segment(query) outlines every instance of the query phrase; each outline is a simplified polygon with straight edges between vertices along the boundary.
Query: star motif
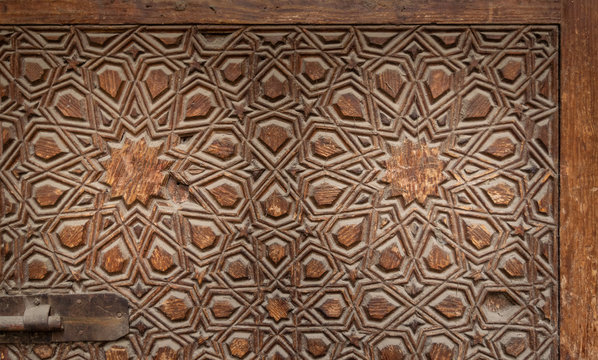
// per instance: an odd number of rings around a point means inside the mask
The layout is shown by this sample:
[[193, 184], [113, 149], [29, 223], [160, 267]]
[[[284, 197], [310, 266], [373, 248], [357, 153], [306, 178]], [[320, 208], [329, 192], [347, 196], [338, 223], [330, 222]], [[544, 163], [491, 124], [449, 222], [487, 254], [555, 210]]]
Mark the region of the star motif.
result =
[[66, 64], [66, 72], [68, 72], [72, 71], [78, 73], [76, 74], [80, 74], [80, 69], [79, 67], [85, 63], [85, 60], [79, 59], [76, 53], [69, 58], [65, 58], [64, 60]]
[[409, 55], [413, 61], [415, 61], [418, 55], [423, 51], [417, 44], [413, 43], [409, 48], [405, 49], [405, 50]]
[[127, 205], [132, 205], [136, 200], [146, 205], [150, 197], [158, 194], [167, 176], [165, 172], [172, 162], [168, 160], [163, 160], [159, 158], [162, 153], [162, 144], [154, 147], [149, 146], [145, 138], [141, 138], [137, 140], [127, 138], [123, 146], [120, 148], [111, 149], [110, 157], [105, 160], [100, 161], [105, 170], [103, 181], [111, 187], [110, 197], [113, 198], [121, 197]]
[[193, 274], [193, 277], [197, 282], [200, 287], [205, 284], [212, 282], [208, 273], [208, 269], [203, 269], [205, 270], [195, 270]]
[[470, 75], [471, 73], [475, 71], [475, 72], [480, 73], [482, 69], [481, 66], [481, 62], [482, 58], [477, 56], [473, 54], [469, 55], [469, 59], [464, 61], [464, 62], [467, 66], [466, 71], [466, 75]]
[[474, 321], [474, 325], [471, 331], [465, 333], [470, 339], [470, 343], [472, 347], [480, 346], [484, 347], [488, 347], [486, 336], [487, 336], [488, 332], [483, 330], [480, 326], [477, 317]]
[[139, 332], [142, 337], [149, 328], [143, 321], [138, 321], [135, 325], [131, 326], [134, 328]]
[[307, 121], [310, 115], [316, 115], [315, 111], [314, 110], [314, 105], [316, 104], [317, 100], [317, 99], [312, 100], [308, 100], [304, 97], [302, 97], [301, 101], [301, 105], [297, 106], [297, 110], [302, 112], [304, 121]]
[[141, 49], [134, 44], [132, 44], [128, 49], [124, 51], [124, 53], [132, 57], [135, 62], [137, 59], [137, 58], [142, 51]]
[[212, 334], [208, 334], [204, 331], [203, 330], [199, 330], [197, 337], [197, 339], [198, 347], [201, 348], [205, 347], [208, 348], [210, 347], [209, 343], [211, 343], [207, 340], [210, 340], [212, 336]]
[[524, 117], [528, 117], [525, 115], [525, 111], [529, 109], [527, 106], [518, 102], [516, 102], [512, 104], [512, 108], [510, 109], [510, 113], [513, 113], [517, 115], [519, 119], [523, 119]]
[[190, 74], [194, 72], [200, 72], [200, 73], [205, 71], [205, 64], [208, 60], [202, 59], [203, 58], [197, 59], [194, 58], [186, 62], [189, 70], [188, 74], [189, 73]]
[[479, 281], [487, 280], [488, 278], [487, 276], [483, 265], [477, 267], [471, 266], [469, 272], [463, 276], [466, 278], [472, 280], [476, 286]]
[[419, 317], [416, 316], [408, 323], [406, 325], [411, 331], [414, 335], [417, 333], [418, 328], [425, 324], [424, 322], [420, 321]]
[[420, 294], [423, 288], [423, 287], [417, 280], [413, 275], [409, 281], [406, 286], [405, 284], [405, 289], [407, 293], [411, 297], [413, 298]]
[[251, 234], [253, 233], [253, 229], [249, 223], [245, 223], [247, 224], [241, 226], [237, 226], [237, 234], [236, 239], [239, 239], [244, 238], [248, 240], [250, 240]]
[[269, 43], [272, 47], [276, 47], [278, 44], [287, 42], [286, 41], [286, 36], [288, 35], [282, 34], [270, 34], [266, 35], [260, 35], [261, 38], [263, 43]]
[[240, 102], [236, 103], [233, 103], [233, 112], [238, 118], [242, 123], [245, 117], [245, 114], [249, 112], [250, 111], [246, 109], [246, 102]]
[[345, 272], [344, 270], [345, 275], [342, 279], [348, 281], [352, 284], [353, 288], [359, 280], [364, 278], [363, 274], [361, 270], [358, 265], [351, 268], [347, 266], [345, 266]]
[[359, 75], [361, 70], [361, 66], [365, 61], [357, 56], [354, 50], [350, 50], [352, 51], [347, 55], [342, 57], [342, 59], [345, 63], [345, 69], [355, 73]]
[[524, 240], [525, 234], [531, 227], [526, 224], [522, 219], [518, 222], [513, 224], [514, 223], [509, 223], [509, 225], [512, 229], [511, 234], [517, 236]]
[[30, 120], [31, 119], [33, 115], [39, 115], [37, 108], [38, 107], [34, 107], [27, 104], [23, 104], [24, 115], [23, 115], [22, 119], [26, 121]]
[[356, 330], [356, 328], [354, 324], [352, 326], [349, 334], [344, 334], [348, 342], [349, 346], [351, 346], [357, 349], [361, 349], [361, 342], [365, 335]]

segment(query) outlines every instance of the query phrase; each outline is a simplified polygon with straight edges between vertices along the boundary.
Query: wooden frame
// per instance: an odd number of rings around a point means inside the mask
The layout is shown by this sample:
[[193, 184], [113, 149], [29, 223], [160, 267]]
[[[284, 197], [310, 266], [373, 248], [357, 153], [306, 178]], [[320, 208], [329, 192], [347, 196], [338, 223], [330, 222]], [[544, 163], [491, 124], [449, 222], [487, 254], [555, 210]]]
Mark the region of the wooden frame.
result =
[[598, 231], [598, 209], [595, 205], [598, 201], [598, 127], [594, 120], [598, 111], [598, 88], [595, 69], [598, 65], [598, 31], [595, 26], [598, 22], [598, 3], [594, 0], [505, 0], [500, 1], [484, 0], [367, 0], [350, 2], [335, 0], [324, 2], [313, 0], [302, 1], [250, 0], [238, 1], [224, 0], [212, 3], [204, 0], [136, 0], [132, 2], [121, 0], [73, 0], [35, 1], [6, 0], [0, 3], [0, 24], [117, 24], [144, 23], [151, 24], [178, 23], [231, 24], [259, 23], [280, 24], [305, 23], [321, 24], [346, 23], [390, 24], [407, 23], [557, 23], [561, 25], [561, 57], [560, 216], [560, 359], [595, 359], [598, 355], [598, 246], [594, 239]]

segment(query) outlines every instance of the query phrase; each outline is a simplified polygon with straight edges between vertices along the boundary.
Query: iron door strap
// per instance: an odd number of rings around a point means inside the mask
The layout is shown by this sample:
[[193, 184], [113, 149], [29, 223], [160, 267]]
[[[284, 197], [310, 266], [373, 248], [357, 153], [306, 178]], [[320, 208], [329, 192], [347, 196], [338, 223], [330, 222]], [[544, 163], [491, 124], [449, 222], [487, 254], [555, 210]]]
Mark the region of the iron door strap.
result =
[[129, 332], [128, 304], [125, 298], [119, 295], [110, 293], [94, 293], [92, 294], [51, 294], [0, 296], [0, 343], [87, 341], [106, 341], [117, 340]]

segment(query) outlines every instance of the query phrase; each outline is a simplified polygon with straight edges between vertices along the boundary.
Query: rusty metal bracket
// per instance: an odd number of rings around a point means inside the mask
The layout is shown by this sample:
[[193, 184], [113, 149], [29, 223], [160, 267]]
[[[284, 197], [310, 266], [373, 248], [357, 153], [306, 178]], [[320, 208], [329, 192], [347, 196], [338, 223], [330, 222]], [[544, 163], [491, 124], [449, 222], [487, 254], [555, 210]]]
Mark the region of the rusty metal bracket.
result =
[[109, 341], [118, 339], [129, 332], [128, 304], [125, 298], [119, 295], [110, 293], [94, 293], [90, 294], [50, 294], [28, 295], [0, 296], [0, 343], [15, 343], [85, 341]]

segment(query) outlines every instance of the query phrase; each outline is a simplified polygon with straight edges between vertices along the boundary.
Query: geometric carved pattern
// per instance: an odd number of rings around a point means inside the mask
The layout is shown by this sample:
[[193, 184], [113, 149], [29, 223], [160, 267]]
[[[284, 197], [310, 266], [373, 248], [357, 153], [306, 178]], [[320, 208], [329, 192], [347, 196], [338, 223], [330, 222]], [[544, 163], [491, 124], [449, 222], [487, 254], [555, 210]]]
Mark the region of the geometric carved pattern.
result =
[[555, 26], [260, 26], [231, 27], [169, 26], [26, 26], [0, 28], [0, 293], [115, 291], [129, 299], [131, 330], [127, 337], [111, 343], [12, 345], [0, 348], [0, 358], [83, 359], [508, 359], [555, 359], [557, 355], [558, 310], [557, 243], [558, 161], [558, 32]]

